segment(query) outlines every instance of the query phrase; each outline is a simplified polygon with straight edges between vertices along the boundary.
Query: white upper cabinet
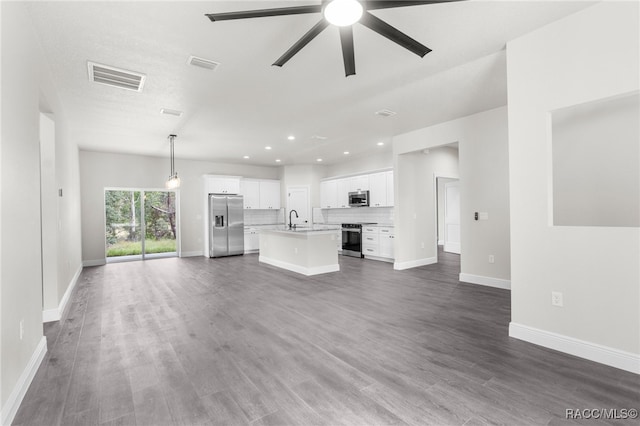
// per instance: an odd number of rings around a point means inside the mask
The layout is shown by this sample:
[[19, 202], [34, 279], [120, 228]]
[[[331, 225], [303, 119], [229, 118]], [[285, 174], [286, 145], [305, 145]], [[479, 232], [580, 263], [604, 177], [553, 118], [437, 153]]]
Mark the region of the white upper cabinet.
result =
[[241, 190], [240, 192], [243, 196], [244, 200], [244, 209], [260, 209], [260, 181], [256, 180], [246, 179], [241, 180]]
[[386, 206], [387, 200], [387, 193], [386, 172], [380, 172], [369, 175], [370, 191], [370, 207], [377, 207]]
[[393, 171], [387, 171], [385, 172], [380, 172], [369, 175], [370, 189], [370, 207], [379, 207], [394, 206], [393, 179]]
[[369, 175], [359, 175], [361, 176], [356, 176], [348, 178], [349, 182], [348, 192], [353, 192], [370, 190], [370, 186]]
[[349, 208], [349, 192], [366, 191], [370, 191], [369, 197], [370, 203], [370, 207], [389, 207], [394, 205], [393, 175], [393, 171], [386, 171], [343, 178], [329, 179], [321, 182], [321, 208]]
[[281, 200], [280, 181], [278, 180], [259, 180], [259, 204], [261, 209], [280, 209], [281, 203], [280, 198]]
[[387, 189], [386, 194], [387, 206], [394, 206], [394, 178], [393, 171], [387, 171], [386, 173], [385, 171], [386, 177], [386, 183]]
[[231, 176], [205, 176], [205, 186], [207, 190], [206, 193], [227, 194], [240, 194], [240, 178]]
[[242, 179], [240, 192], [244, 198], [244, 209], [280, 209], [280, 180]]
[[343, 178], [339, 179], [336, 179], [337, 195], [337, 203], [336, 208], [349, 208], [349, 200], [348, 193], [350, 192], [351, 184], [351, 178]]
[[337, 180], [328, 180], [320, 182], [321, 202], [321, 208], [337, 208]]

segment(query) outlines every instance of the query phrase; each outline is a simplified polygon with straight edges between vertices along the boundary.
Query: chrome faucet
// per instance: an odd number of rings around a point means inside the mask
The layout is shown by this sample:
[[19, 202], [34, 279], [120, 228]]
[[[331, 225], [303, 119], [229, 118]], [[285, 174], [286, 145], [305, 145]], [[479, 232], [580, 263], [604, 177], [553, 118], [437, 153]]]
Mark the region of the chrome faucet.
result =
[[292, 226], [292, 218], [291, 214], [294, 212], [297, 219], [299, 217], [297, 211], [292, 209], [289, 214], [289, 229], [291, 229], [295, 226]]

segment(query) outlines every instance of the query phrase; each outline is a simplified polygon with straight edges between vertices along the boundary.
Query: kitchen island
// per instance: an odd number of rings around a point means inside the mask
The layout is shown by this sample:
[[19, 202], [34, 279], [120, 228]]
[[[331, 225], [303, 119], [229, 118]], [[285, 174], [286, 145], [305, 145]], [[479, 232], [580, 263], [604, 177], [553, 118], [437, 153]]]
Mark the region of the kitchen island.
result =
[[339, 228], [334, 226], [320, 226], [300, 227], [293, 229], [284, 226], [276, 228], [260, 230], [260, 249], [259, 262], [285, 269], [308, 276], [339, 271], [338, 255], [336, 240]]

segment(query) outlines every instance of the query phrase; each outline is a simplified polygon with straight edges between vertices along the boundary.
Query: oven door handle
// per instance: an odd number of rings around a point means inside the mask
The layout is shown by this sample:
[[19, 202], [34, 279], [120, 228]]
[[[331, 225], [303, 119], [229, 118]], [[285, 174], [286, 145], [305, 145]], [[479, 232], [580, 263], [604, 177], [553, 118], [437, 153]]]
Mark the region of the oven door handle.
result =
[[361, 233], [361, 231], [360, 229], [350, 228], [342, 228], [343, 233], [344, 232], [348, 232]]

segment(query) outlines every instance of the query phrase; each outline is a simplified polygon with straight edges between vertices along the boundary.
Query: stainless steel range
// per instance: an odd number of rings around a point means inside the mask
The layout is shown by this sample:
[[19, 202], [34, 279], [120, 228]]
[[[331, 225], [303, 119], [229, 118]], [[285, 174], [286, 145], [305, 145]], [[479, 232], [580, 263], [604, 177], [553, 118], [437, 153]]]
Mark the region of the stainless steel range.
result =
[[342, 223], [342, 255], [363, 258], [362, 249], [362, 225], [369, 225], [374, 223]]

